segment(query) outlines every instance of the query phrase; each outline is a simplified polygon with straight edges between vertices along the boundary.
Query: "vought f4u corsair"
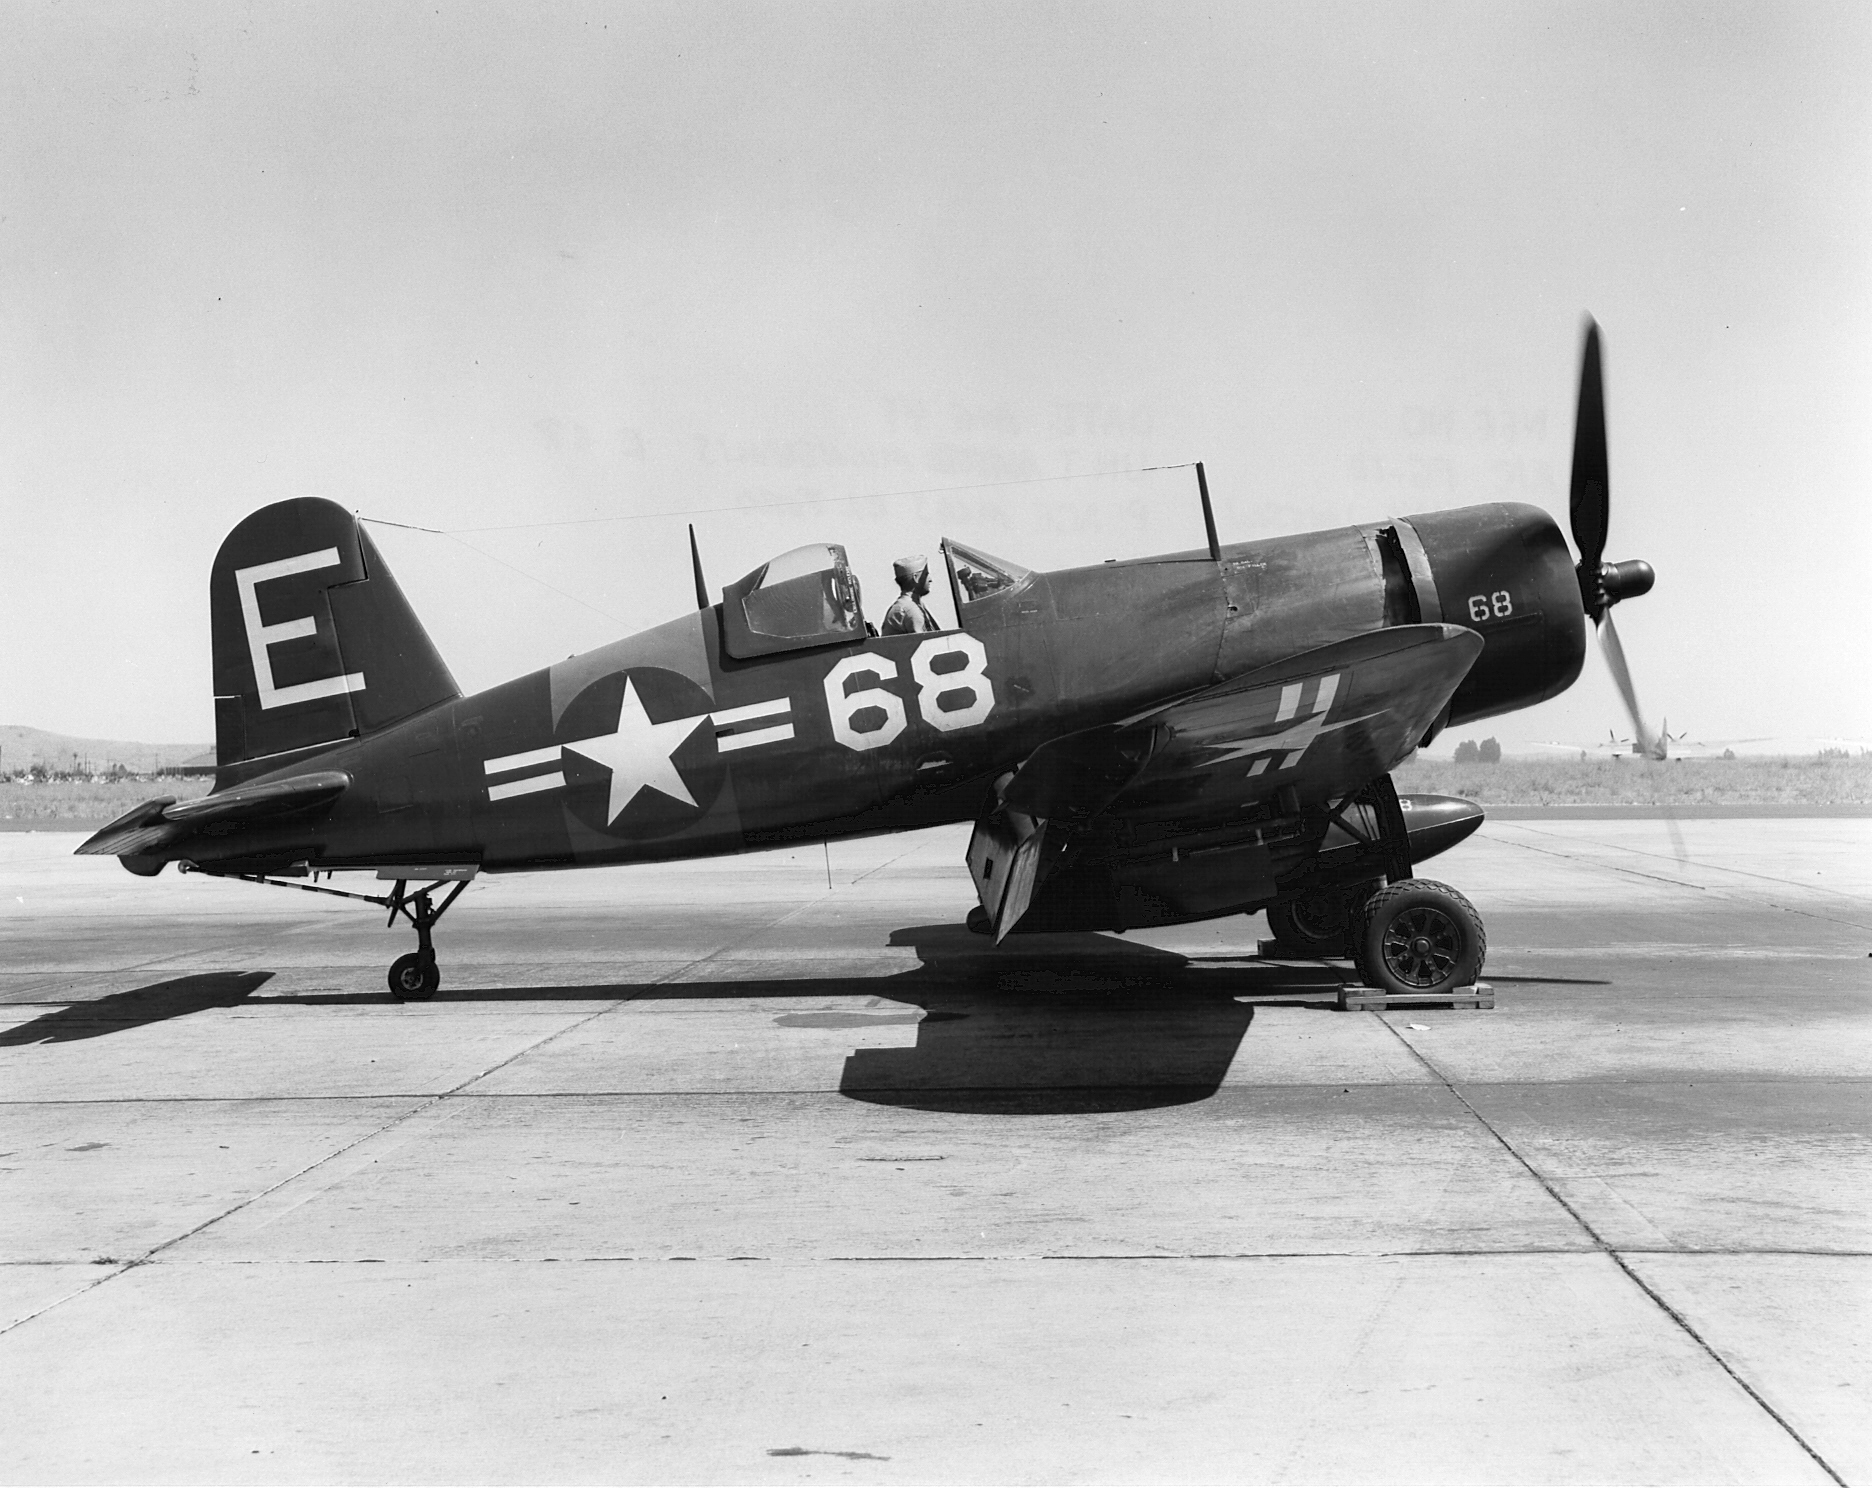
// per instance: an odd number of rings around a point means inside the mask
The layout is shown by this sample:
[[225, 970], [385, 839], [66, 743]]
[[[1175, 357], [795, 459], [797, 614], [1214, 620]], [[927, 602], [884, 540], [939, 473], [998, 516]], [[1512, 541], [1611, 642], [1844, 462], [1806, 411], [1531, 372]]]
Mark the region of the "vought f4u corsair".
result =
[[428, 998], [440, 985], [432, 928], [474, 875], [725, 854], [772, 845], [974, 821], [967, 859], [980, 902], [968, 919], [983, 934], [1123, 930], [1266, 910], [1279, 938], [1323, 956], [1351, 954], [1367, 983], [1393, 993], [1438, 993], [1475, 981], [1486, 948], [1482, 924], [1463, 895], [1413, 872], [1480, 824], [1480, 809], [1454, 798], [1399, 798], [1387, 773], [1442, 729], [1553, 698], [1580, 675], [1591, 620], [1643, 735], [1609, 610], [1652, 586], [1646, 563], [1604, 563], [1608, 490], [1598, 329], [1587, 323], [1569, 499], [1576, 556], [1549, 515], [1528, 505], [1483, 505], [1271, 540], [1220, 544], [1199, 466], [1208, 549], [1042, 573], [955, 541], [942, 542], [958, 627], [879, 637], [867, 623], [842, 546], [815, 542], [775, 558], [708, 599], [697, 563], [697, 611], [475, 695], [463, 697], [358, 519], [324, 499], [291, 499], [254, 512], [223, 541], [210, 583], [218, 772], [205, 798], [146, 802], [80, 846], [150, 876], [172, 861], [188, 871], [317, 889], [330, 872], [373, 871], [392, 892], [359, 895], [413, 924], [419, 947], [390, 968], [397, 997]]

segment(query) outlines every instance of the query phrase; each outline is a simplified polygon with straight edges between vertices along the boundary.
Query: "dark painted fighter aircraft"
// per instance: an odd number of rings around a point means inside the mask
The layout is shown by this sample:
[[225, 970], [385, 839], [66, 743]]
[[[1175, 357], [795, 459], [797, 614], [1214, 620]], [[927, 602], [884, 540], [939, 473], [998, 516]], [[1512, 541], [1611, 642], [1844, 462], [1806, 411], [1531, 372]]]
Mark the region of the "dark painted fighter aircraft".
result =
[[932, 633], [875, 636], [841, 546], [814, 542], [771, 560], [709, 599], [696, 562], [697, 611], [470, 697], [462, 695], [361, 524], [335, 504], [309, 497], [267, 506], [236, 526], [221, 546], [210, 581], [218, 772], [207, 797], [146, 802], [80, 846], [148, 876], [164, 867], [331, 892], [326, 875], [363, 869], [392, 887], [365, 898], [414, 925], [419, 947], [390, 968], [397, 997], [427, 998], [440, 986], [432, 928], [474, 875], [733, 853], [772, 845], [974, 821], [966, 859], [980, 898], [969, 925], [988, 934], [1136, 929], [1267, 909], [1279, 939], [1302, 954], [1351, 954], [1368, 983], [1398, 993], [1443, 991], [1475, 981], [1486, 947], [1481, 920], [1455, 889], [1415, 877], [1415, 865], [1473, 832], [1481, 810], [1455, 798], [1398, 798], [1387, 773], [1442, 729], [1538, 703], [1565, 690], [1581, 671], [1589, 619], [1637, 716], [1609, 609], [1652, 584], [1645, 563], [1604, 564], [1608, 493], [1598, 334], [1588, 323], [1570, 489], [1576, 559], [1552, 518], [1530, 505], [1484, 505], [1264, 541], [1220, 544], [1199, 466], [1208, 549], [1044, 573], [952, 540], [941, 544], [959, 625]]

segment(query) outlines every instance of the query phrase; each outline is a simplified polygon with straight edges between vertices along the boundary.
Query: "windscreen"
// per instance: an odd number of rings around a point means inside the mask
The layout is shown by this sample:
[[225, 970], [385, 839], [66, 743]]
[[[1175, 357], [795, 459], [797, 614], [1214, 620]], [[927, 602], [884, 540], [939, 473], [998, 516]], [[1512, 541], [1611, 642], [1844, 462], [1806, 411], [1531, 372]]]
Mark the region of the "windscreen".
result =
[[945, 538], [943, 546], [950, 565], [958, 605], [963, 606], [1023, 587], [1031, 577], [1031, 570]]

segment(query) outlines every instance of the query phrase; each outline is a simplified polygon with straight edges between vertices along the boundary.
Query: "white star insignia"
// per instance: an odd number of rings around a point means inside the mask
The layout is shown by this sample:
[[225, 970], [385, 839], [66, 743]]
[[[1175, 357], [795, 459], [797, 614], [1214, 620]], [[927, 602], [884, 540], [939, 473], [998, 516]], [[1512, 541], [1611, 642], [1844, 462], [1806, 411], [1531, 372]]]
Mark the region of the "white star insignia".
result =
[[633, 680], [627, 679], [614, 732], [565, 745], [565, 749], [606, 768], [611, 773], [607, 825], [615, 822], [644, 789], [654, 790], [692, 807], [698, 805], [673, 762], [673, 754], [710, 715], [706, 713], [653, 724], [636, 693]]

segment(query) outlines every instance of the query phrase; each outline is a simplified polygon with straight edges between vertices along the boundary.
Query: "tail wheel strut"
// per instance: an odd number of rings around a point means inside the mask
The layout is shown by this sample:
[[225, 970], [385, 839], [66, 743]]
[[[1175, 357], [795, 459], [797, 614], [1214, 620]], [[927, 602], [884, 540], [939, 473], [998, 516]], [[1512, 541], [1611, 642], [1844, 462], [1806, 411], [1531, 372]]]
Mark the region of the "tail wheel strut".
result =
[[406, 893], [406, 880], [398, 880], [388, 902], [390, 913], [387, 924], [393, 926], [399, 914], [410, 921], [418, 935], [418, 950], [397, 958], [388, 971], [388, 984], [391, 994], [400, 1001], [419, 1001], [431, 999], [439, 989], [440, 979], [432, 938], [432, 928], [466, 887], [466, 881], [457, 881], [438, 904], [432, 896], [433, 884], [412, 894]]
[[[295, 883], [256, 873], [212, 874], [219, 877], [370, 903], [389, 910], [388, 927], [394, 927], [399, 914], [410, 921], [418, 933], [418, 950], [397, 959], [389, 970], [388, 989], [399, 1000], [425, 1000], [434, 996], [440, 985], [431, 929], [464, 890], [477, 869], [470, 865], [464, 874], [459, 868], [446, 870], [447, 876], [425, 880], [415, 893], [408, 892], [409, 878], [398, 878], [389, 897], [336, 889], [315, 882]], [[434, 898], [435, 892], [452, 879], [452, 887], [438, 904]], [[207, 871], [183, 862], [180, 872]]]

